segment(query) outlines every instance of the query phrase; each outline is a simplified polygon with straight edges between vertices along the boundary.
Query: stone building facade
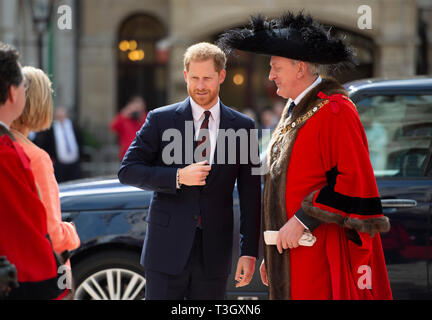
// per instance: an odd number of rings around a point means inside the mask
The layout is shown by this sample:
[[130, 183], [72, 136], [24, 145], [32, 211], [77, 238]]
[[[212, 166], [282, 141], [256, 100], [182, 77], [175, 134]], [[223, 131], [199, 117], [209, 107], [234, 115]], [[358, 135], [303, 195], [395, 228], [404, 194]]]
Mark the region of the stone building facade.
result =
[[[364, 60], [365, 71], [353, 75], [357, 77], [399, 77], [412, 76], [421, 73], [432, 74], [432, 0], [333, 0], [324, 2], [320, 0], [114, 0], [56, 0], [50, 30], [45, 37], [43, 52], [45, 59], [43, 68], [51, 73], [56, 89], [55, 104], [67, 107], [71, 113], [83, 126], [103, 143], [113, 144], [116, 138], [109, 131], [109, 122], [131, 94], [143, 87], [140, 93], [146, 95], [151, 109], [160, 105], [182, 100], [186, 97], [182, 60], [185, 49], [197, 41], [214, 41], [225, 29], [245, 25], [252, 14], [261, 13], [269, 17], [276, 17], [286, 10], [308, 12], [323, 24], [336, 27], [358, 46], [359, 57]], [[0, 0], [0, 40], [14, 44], [22, 52], [22, 64], [37, 65], [36, 39], [28, 0]], [[233, 104], [241, 109], [248, 103], [247, 98], [254, 89], [268, 85], [262, 82], [267, 76], [269, 61], [246, 57], [243, 64], [232, 61], [233, 75], [252, 77], [242, 95], [235, 94], [241, 85], [223, 84], [223, 102]], [[60, 4], [71, 8], [73, 22], [71, 30], [60, 30], [55, 24], [61, 16], [56, 10]], [[135, 36], [138, 40], [138, 49], [142, 43], [142, 60], [138, 54], [132, 62], [129, 55], [131, 43], [120, 43], [124, 41], [132, 41]], [[369, 12], [371, 20], [370, 26], [363, 24]]]

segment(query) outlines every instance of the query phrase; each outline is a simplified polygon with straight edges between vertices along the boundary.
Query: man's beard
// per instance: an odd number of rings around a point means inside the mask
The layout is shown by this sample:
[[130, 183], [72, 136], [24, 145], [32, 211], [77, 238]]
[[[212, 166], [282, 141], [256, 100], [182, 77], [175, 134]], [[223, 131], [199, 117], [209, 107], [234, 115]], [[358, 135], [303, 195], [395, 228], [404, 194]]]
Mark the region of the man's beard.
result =
[[[211, 103], [215, 100], [218, 94], [218, 92], [217, 91], [205, 90], [200, 91], [196, 90], [192, 92], [191, 90], [188, 90], [190, 95], [195, 102], [201, 106], [210, 107], [211, 107]], [[208, 93], [205, 95], [200, 95], [197, 93]]]

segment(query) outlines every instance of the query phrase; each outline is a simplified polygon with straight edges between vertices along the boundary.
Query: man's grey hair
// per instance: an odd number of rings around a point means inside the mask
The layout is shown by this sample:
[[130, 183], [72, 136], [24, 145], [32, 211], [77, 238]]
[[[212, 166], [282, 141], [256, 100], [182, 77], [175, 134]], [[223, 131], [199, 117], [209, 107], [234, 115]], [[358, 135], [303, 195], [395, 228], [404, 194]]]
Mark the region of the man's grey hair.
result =
[[310, 74], [316, 76], [320, 75], [321, 71], [321, 66], [318, 64], [314, 63], [306, 62], [307, 68]]
[[[323, 73], [324, 72], [324, 68], [322, 68], [320, 64], [303, 61], [306, 65], [308, 71], [311, 76], [317, 76]], [[300, 60], [293, 60], [293, 64], [296, 64], [300, 62]]]

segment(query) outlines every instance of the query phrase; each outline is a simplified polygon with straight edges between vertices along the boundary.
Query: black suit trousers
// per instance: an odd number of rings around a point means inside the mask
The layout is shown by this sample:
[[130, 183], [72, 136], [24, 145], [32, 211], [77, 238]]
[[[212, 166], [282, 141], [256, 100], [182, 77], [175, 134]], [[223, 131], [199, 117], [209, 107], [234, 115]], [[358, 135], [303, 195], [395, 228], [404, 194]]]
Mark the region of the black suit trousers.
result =
[[192, 249], [184, 270], [180, 275], [172, 275], [150, 270], [146, 270], [146, 300], [220, 300], [224, 299], [227, 281], [227, 277], [208, 277], [205, 273], [203, 256], [202, 235], [203, 230], [197, 227]]

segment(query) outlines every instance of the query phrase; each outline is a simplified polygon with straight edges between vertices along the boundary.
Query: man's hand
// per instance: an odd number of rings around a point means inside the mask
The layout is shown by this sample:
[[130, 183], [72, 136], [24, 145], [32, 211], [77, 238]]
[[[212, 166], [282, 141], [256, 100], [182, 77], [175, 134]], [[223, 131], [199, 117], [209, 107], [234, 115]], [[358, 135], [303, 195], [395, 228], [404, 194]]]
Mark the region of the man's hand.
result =
[[279, 231], [276, 242], [277, 248], [279, 253], [282, 255], [283, 249], [291, 249], [299, 247], [299, 241], [305, 229], [303, 225], [298, 221], [296, 217], [293, 217], [287, 221], [285, 224]]
[[179, 178], [179, 183], [189, 186], [204, 186], [206, 183], [206, 179], [211, 169], [211, 167], [206, 160], [202, 161], [203, 162], [194, 163], [183, 168], [178, 170]]
[[253, 257], [249, 257], [241, 256], [238, 261], [235, 277], [236, 282], [237, 280], [236, 287], [242, 287], [248, 285], [252, 279], [255, 268], [255, 258]]
[[260, 269], [261, 280], [263, 284], [267, 286], [269, 285], [268, 282], [267, 273], [264, 258], [261, 264]]

